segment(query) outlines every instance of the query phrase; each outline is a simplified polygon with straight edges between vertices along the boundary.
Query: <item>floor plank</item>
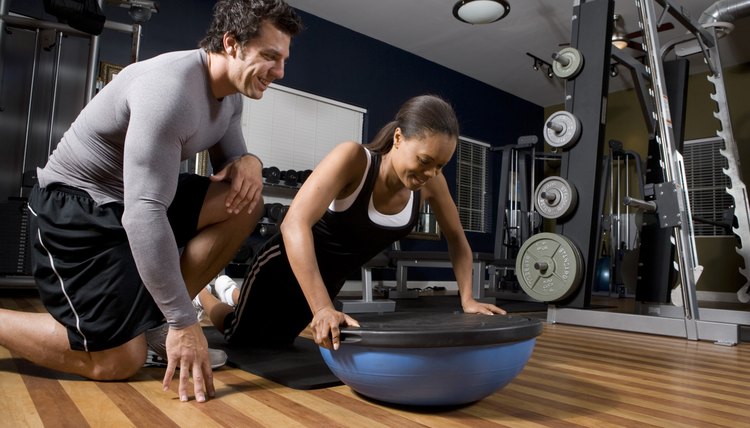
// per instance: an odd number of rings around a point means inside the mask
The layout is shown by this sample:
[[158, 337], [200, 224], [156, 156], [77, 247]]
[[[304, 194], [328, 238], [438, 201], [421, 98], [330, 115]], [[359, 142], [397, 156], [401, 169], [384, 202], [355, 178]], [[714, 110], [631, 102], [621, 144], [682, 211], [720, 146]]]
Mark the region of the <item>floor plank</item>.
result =
[[[214, 373], [217, 397], [205, 403], [182, 403], [177, 398], [177, 381], [165, 392], [161, 386], [163, 369], [145, 368], [127, 382], [96, 382], [43, 369], [15, 356], [0, 346], [0, 381], [4, 397], [0, 402], [0, 426], [101, 426], [310, 427], [598, 427], [750, 427], [750, 343], [729, 347], [683, 339], [547, 323], [525, 370], [509, 385], [477, 403], [451, 408], [428, 409], [390, 405], [367, 399], [345, 385], [310, 391], [294, 390], [238, 369], [224, 367]], [[42, 311], [38, 298], [0, 295], [0, 307], [29, 311]]]

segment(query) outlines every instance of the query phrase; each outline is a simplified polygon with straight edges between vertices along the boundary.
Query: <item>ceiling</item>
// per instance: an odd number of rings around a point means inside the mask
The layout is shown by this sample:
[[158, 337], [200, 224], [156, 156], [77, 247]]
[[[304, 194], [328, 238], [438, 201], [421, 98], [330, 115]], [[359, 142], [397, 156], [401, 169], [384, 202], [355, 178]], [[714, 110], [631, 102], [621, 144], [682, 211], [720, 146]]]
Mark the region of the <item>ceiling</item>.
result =
[[[551, 54], [563, 48], [559, 45], [570, 41], [573, 4], [581, 0], [510, 0], [511, 12], [501, 20], [491, 24], [470, 25], [453, 18], [452, 11], [455, 0], [286, 0], [289, 4], [298, 9], [402, 49], [544, 107], [562, 103], [564, 95], [564, 81], [555, 77], [548, 79], [546, 72], [532, 70], [533, 61], [528, 52], [551, 63]], [[741, 42], [750, 40], [750, 16], [734, 20], [735, 30], [719, 41], [722, 63], [725, 68], [750, 61], [750, 44]], [[626, 33], [638, 31], [638, 14], [634, 0], [620, 0], [615, 3], [615, 12], [624, 16]], [[683, 7], [683, 13], [697, 22], [703, 11], [717, 0], [671, 0], [672, 5]], [[659, 33], [660, 42], [663, 46], [669, 40], [683, 36], [687, 31], [667, 13], [664, 21], [673, 23], [675, 28]], [[621, 73], [610, 81], [610, 92], [633, 86], [628, 73]], [[700, 55], [691, 55], [691, 73], [707, 70]], [[654, 3], [658, 15], [662, 10], [658, 3]], [[632, 54], [638, 54], [637, 50], [625, 49]]]

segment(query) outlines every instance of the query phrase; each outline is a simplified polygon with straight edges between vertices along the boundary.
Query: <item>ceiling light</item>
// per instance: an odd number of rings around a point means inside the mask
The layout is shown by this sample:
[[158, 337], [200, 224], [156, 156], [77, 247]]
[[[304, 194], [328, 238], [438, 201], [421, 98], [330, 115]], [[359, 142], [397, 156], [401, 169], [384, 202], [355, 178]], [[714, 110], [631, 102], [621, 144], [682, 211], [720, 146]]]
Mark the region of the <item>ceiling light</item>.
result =
[[453, 15], [460, 21], [472, 24], [483, 24], [495, 22], [506, 16], [510, 10], [510, 6], [507, 0], [460, 0], [454, 6], [453, 11]]
[[614, 18], [614, 26], [612, 34], [612, 44], [619, 49], [625, 49], [628, 45], [627, 33], [625, 31], [624, 25], [624, 21], [621, 15], [615, 13]]

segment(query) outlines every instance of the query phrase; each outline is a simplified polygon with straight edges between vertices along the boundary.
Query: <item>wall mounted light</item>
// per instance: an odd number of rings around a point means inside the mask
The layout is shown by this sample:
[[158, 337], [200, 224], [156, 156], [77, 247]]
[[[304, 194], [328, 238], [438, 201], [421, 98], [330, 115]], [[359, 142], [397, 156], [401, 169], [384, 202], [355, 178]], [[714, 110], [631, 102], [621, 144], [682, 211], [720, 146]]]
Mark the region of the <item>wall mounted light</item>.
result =
[[553, 71], [552, 64], [528, 52], [525, 53], [533, 59], [532, 69], [537, 70], [543, 70], [548, 78], [552, 78], [554, 76]]
[[614, 14], [613, 21], [614, 19], [614, 24], [611, 41], [613, 45], [619, 49], [623, 49], [627, 47], [629, 42], [625, 28], [624, 20], [622, 16], [618, 14]]
[[453, 15], [460, 21], [471, 24], [485, 24], [495, 22], [506, 16], [510, 10], [510, 6], [507, 0], [460, 0], [453, 6]]
[[619, 75], [619, 70], [616, 64], [612, 64], [610, 67], [610, 73], [611, 77], [615, 77]]

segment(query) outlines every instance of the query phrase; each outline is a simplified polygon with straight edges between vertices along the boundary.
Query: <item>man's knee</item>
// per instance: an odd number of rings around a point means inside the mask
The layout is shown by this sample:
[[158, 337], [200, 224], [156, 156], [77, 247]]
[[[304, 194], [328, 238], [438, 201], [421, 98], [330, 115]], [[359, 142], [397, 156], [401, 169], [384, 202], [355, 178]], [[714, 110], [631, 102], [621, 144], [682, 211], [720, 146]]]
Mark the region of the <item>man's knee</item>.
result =
[[261, 195], [252, 211], [248, 212], [248, 208], [237, 214], [231, 215], [227, 218], [226, 222], [231, 224], [235, 227], [248, 230], [248, 235], [254, 228], [264, 215], [264, 200]]
[[264, 214], [264, 200], [262, 195], [259, 196], [252, 211], [248, 212], [249, 207], [247, 206], [237, 214], [228, 213], [225, 205], [227, 194], [231, 189], [227, 183], [212, 183], [211, 187], [201, 210], [198, 227], [199, 229], [216, 224], [230, 224], [235, 227], [248, 229], [248, 235]]
[[91, 365], [87, 376], [93, 380], [104, 381], [124, 380], [133, 376], [142, 368], [146, 359], [147, 347], [144, 340], [137, 338], [130, 342], [113, 349], [91, 353]]
[[250, 223], [254, 226], [265, 214], [265, 205], [263, 196], [261, 195], [258, 199], [257, 203], [252, 211], [249, 216]]

